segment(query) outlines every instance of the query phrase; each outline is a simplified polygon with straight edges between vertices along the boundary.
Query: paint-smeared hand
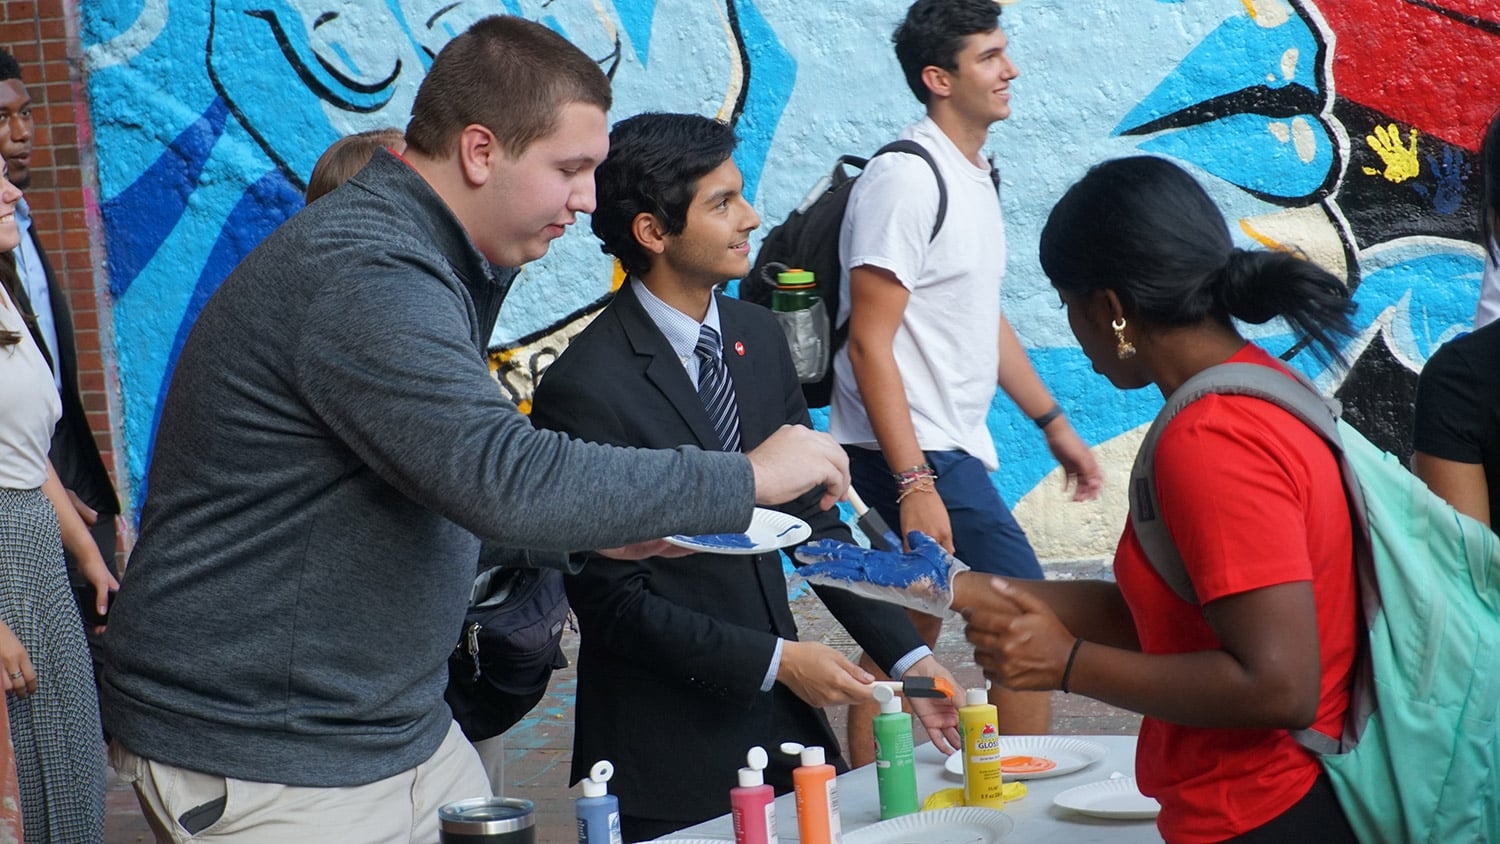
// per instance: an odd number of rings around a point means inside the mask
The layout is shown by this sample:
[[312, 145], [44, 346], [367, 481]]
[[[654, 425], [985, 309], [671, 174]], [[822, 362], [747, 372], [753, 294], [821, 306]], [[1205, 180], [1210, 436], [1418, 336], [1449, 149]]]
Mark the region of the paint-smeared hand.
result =
[[821, 540], [805, 544], [797, 550], [796, 557], [802, 564], [793, 575], [814, 584], [830, 586], [848, 590], [865, 597], [896, 604], [940, 617], [950, 614], [953, 597], [953, 577], [969, 568], [924, 533], [913, 531], [906, 536], [910, 552], [879, 551], [832, 540]]

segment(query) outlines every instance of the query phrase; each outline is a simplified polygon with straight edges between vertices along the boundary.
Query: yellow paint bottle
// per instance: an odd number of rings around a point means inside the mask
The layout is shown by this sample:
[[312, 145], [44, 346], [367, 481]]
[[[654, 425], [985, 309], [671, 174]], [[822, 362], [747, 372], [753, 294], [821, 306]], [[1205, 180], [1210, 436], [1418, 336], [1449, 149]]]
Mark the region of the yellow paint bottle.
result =
[[996, 707], [988, 702], [986, 689], [967, 689], [964, 705], [958, 708], [964, 758], [964, 805], [999, 809], [1003, 807], [1002, 758], [999, 745], [998, 714]]

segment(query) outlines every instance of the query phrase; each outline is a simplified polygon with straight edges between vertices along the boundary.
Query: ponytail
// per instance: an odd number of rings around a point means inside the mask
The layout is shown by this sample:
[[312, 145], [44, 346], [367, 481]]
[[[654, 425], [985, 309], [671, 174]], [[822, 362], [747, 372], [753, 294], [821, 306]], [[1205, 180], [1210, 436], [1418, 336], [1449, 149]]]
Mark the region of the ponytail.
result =
[[1227, 315], [1252, 324], [1263, 324], [1279, 316], [1285, 319], [1296, 333], [1308, 339], [1326, 360], [1341, 360], [1340, 340], [1353, 336], [1354, 330], [1350, 318], [1356, 307], [1350, 298], [1346, 286], [1335, 276], [1304, 258], [1277, 251], [1247, 251], [1236, 248], [1232, 250], [1214, 288], [1214, 295], [1220, 310]]

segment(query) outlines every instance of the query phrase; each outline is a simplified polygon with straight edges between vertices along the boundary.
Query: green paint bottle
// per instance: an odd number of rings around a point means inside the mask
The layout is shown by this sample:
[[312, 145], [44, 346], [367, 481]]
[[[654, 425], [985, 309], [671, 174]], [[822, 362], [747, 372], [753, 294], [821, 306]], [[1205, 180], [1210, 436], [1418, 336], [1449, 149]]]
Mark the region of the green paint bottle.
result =
[[874, 695], [880, 706], [880, 712], [873, 720], [873, 729], [876, 748], [876, 768], [881, 820], [917, 813], [920, 807], [917, 791], [911, 716], [902, 711], [902, 701], [887, 684], [875, 684]]

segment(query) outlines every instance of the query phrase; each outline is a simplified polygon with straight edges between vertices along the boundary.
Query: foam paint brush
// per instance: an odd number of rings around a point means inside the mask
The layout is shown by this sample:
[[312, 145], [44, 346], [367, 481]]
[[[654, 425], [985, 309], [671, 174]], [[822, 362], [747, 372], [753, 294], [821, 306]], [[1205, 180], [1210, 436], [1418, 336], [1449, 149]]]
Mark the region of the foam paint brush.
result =
[[920, 676], [909, 676], [900, 681], [876, 681], [871, 684], [872, 695], [877, 702], [882, 702], [894, 694], [898, 694], [909, 699], [914, 698], [944, 698], [955, 699], [956, 691], [944, 678]]
[[900, 552], [903, 547], [901, 541], [885, 522], [878, 512], [868, 507], [852, 486], [848, 489], [846, 498], [857, 517], [857, 525], [870, 541], [871, 546], [877, 550]]
[[945, 698], [952, 699], [956, 698], [956, 692], [948, 682], [942, 678], [936, 677], [908, 676], [902, 680], [902, 694], [909, 699], [921, 697], [928, 698]]

